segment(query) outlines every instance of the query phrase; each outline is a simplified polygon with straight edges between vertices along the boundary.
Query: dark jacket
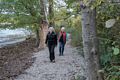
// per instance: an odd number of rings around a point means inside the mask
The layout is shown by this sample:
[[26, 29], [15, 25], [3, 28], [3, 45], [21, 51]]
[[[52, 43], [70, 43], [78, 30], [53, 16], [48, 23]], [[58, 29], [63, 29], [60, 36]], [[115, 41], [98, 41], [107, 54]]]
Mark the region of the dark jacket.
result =
[[49, 32], [46, 37], [46, 39], [45, 43], [49, 45], [56, 45], [57, 47], [57, 36], [55, 32], [49, 33], [51, 32]]

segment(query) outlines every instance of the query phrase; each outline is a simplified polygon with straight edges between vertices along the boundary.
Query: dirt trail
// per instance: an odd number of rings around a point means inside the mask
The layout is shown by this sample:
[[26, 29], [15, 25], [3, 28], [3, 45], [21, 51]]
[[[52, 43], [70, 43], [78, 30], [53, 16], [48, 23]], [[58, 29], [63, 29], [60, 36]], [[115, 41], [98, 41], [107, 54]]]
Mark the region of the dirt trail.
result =
[[32, 66], [29, 69], [25, 70], [25, 72], [17, 77], [15, 80], [76, 80], [74, 79], [78, 77], [76, 76], [84, 76], [84, 58], [78, 54], [77, 50], [74, 48], [68, 45], [66, 45], [65, 49], [64, 56], [59, 56], [58, 48], [55, 49], [56, 57], [56, 62], [54, 63], [50, 63], [49, 59], [49, 55], [48, 50], [47, 48], [39, 52], [35, 53], [33, 57], [37, 58], [36, 59]]

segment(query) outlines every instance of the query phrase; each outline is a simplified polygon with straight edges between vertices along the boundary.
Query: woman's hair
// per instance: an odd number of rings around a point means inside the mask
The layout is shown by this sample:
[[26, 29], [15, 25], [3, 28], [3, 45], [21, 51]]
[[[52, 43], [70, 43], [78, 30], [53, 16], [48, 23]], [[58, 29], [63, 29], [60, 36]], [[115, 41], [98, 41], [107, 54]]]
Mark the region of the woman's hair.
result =
[[55, 31], [54, 27], [49, 27], [49, 32], [51, 29], [54, 33]]
[[65, 30], [65, 27], [61, 27], [61, 30]]

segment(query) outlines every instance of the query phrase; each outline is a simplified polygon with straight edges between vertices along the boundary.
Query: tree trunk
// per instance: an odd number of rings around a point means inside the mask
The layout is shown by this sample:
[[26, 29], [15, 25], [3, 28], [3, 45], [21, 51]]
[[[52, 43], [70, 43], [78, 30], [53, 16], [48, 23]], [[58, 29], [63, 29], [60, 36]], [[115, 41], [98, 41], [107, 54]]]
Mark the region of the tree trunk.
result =
[[40, 0], [40, 8], [41, 12], [40, 10], [41, 17], [40, 22], [40, 43], [39, 48], [43, 49], [44, 47], [45, 49], [45, 40], [48, 29], [47, 21], [46, 18], [47, 20], [46, 15], [47, 17], [46, 13], [45, 9], [46, 11], [45, 7], [46, 8], [44, 0]]
[[[45, 47], [44, 31], [43, 28], [40, 28], [40, 44], [39, 47], [40, 49], [44, 49]], [[42, 27], [42, 26], [39, 26]], [[41, 25], [41, 24], [40, 24]]]
[[100, 70], [99, 54], [98, 47], [98, 42], [96, 34], [97, 34], [96, 25], [96, 11], [95, 9], [91, 10], [89, 7], [86, 7], [82, 8], [82, 32], [83, 42], [84, 52], [86, 64], [87, 80], [103, 80], [102, 76], [101, 75], [98, 71]]
[[40, 39], [39, 30], [37, 27], [35, 31], [36, 33], [36, 47], [39, 47], [40, 43]]
[[47, 46], [45, 44], [46, 36], [48, 32], [48, 26], [43, 23], [44, 24], [41, 24], [40, 37], [40, 46], [38, 46], [42, 49], [43, 49]]
[[85, 57], [86, 65], [87, 76], [88, 80], [99, 80], [97, 78], [97, 74], [95, 73], [97, 73], [95, 69], [95, 65], [94, 61], [93, 54], [91, 51], [93, 47], [91, 36], [93, 36], [89, 33], [91, 32], [90, 29], [90, 9], [86, 8], [87, 9], [83, 9], [82, 12], [82, 33], [83, 41], [84, 53]]
[[54, 26], [55, 25], [54, 22], [54, 13], [53, 4], [53, 0], [49, 0], [49, 26]]

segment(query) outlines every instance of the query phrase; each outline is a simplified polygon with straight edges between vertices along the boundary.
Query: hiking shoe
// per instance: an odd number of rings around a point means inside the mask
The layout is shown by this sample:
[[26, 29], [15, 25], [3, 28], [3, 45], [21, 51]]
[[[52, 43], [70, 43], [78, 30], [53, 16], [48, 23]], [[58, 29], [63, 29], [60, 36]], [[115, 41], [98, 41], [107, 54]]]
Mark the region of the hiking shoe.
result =
[[58, 55], [61, 56], [61, 54]]
[[55, 63], [55, 60], [51, 61], [54, 63]]

